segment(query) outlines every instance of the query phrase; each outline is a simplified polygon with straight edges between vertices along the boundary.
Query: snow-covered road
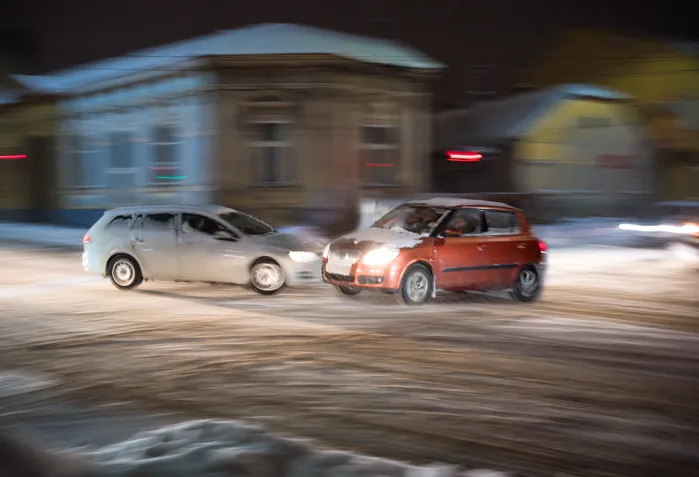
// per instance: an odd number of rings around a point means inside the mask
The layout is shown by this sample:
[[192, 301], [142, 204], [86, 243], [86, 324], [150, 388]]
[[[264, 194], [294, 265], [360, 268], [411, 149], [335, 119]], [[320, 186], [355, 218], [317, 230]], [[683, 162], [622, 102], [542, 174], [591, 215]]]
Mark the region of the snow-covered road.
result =
[[275, 297], [260, 297], [243, 290], [220, 286], [147, 283], [136, 292], [118, 292], [105, 280], [84, 275], [76, 252], [5, 243], [0, 249], [0, 361], [5, 366], [29, 367], [59, 378], [76, 396], [99, 400], [135, 400], [143, 405], [188, 412], [192, 416], [242, 418], [267, 424], [272, 429], [318, 439], [328, 445], [419, 462], [437, 461], [545, 476], [565, 472], [575, 475], [645, 475], [652, 469], [665, 476], [697, 464], [695, 446], [699, 421], [695, 406], [699, 381], [699, 276], [668, 262], [664, 252], [603, 247], [554, 252], [548, 286], [542, 303], [518, 305], [501, 296], [447, 295], [424, 307], [402, 307], [386, 296], [367, 296], [355, 301], [342, 300], [326, 287], [289, 291]]

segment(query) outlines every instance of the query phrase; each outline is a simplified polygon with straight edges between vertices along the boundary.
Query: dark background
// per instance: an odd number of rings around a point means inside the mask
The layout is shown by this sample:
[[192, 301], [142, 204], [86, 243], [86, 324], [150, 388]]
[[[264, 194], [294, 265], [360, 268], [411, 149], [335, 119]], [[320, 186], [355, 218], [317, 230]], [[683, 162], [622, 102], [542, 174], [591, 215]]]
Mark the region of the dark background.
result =
[[471, 100], [503, 93], [512, 80], [513, 71], [528, 64], [564, 26], [611, 28], [617, 31], [699, 41], [699, 2], [690, 1], [564, 0], [559, 1], [493, 0], [354, 0], [348, 3], [334, 0], [307, 0], [300, 2], [285, 0], [122, 0], [115, 2], [92, 0], [16, 0], [3, 3], [0, 19], [0, 49], [14, 58], [12, 69], [17, 72], [41, 73], [93, 60], [208, 33], [217, 29], [233, 29], [252, 23], [283, 22], [300, 23], [366, 35], [402, 40], [449, 65], [449, 69], [435, 89], [439, 105], [467, 103]]

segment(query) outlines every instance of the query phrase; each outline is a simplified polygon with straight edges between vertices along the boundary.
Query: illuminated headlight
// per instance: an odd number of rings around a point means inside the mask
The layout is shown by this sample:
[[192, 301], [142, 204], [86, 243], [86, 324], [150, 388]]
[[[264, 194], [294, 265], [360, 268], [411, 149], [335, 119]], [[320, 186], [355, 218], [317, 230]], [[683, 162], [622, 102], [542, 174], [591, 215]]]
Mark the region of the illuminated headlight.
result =
[[325, 259], [327, 259], [329, 254], [330, 246], [330, 244], [327, 244], [323, 251], [322, 257]]
[[682, 228], [685, 232], [686, 233], [693, 235], [695, 235], [699, 234], [699, 224], [693, 223], [685, 223], [682, 227]]
[[397, 257], [399, 253], [398, 249], [383, 248], [379, 248], [371, 251], [366, 254], [362, 260], [365, 265], [384, 265], [389, 263]]
[[316, 253], [311, 252], [289, 251], [289, 257], [294, 261], [300, 263], [308, 263], [317, 260], [318, 257]]

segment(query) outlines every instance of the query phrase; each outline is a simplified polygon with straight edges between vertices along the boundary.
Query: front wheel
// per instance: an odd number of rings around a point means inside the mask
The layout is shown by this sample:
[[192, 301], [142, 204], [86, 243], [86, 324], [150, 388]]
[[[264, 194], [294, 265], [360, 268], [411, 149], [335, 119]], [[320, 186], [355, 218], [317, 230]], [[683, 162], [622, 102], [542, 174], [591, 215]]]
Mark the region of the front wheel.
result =
[[532, 302], [538, 300], [542, 291], [542, 285], [540, 275], [535, 267], [529, 265], [522, 268], [518, 275], [517, 279], [510, 293], [515, 300], [522, 302]]
[[432, 294], [434, 285], [432, 275], [428, 269], [423, 265], [413, 265], [405, 272], [398, 295], [402, 302], [408, 305], [419, 305], [428, 301]]
[[109, 277], [114, 286], [121, 290], [127, 290], [135, 288], [142, 283], [143, 277], [140, 269], [135, 260], [127, 256], [117, 256], [110, 262], [109, 271]]
[[251, 270], [251, 286], [253, 290], [262, 295], [271, 295], [276, 293], [282, 289], [285, 283], [285, 275], [283, 270], [279, 264], [271, 260], [261, 260], [254, 265]]

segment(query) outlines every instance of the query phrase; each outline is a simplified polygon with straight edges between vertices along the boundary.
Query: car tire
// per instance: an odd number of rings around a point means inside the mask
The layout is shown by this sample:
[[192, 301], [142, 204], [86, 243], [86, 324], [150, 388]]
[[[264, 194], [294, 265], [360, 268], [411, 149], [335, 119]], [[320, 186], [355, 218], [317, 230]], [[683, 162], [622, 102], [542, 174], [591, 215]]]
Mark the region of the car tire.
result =
[[108, 275], [113, 285], [120, 290], [130, 290], [140, 285], [143, 281], [142, 273], [138, 264], [132, 257], [125, 255], [118, 255], [110, 260], [108, 270]]
[[275, 261], [270, 259], [261, 259], [254, 263], [250, 270], [250, 284], [252, 289], [256, 292], [262, 295], [272, 295], [279, 292], [284, 288], [286, 279], [284, 271], [280, 265]]
[[531, 265], [525, 265], [520, 271], [517, 276], [517, 278], [510, 292], [513, 299], [520, 302], [533, 302], [539, 299], [543, 290], [543, 285], [541, 281], [541, 276], [536, 268]]
[[432, 297], [434, 284], [433, 275], [427, 267], [420, 264], [410, 266], [405, 273], [401, 282], [401, 286], [397, 296], [401, 302], [407, 305], [420, 305], [425, 303]]
[[335, 285], [336, 290], [341, 294], [344, 296], [349, 297], [356, 297], [362, 292], [361, 288], [348, 286], [339, 285]]

